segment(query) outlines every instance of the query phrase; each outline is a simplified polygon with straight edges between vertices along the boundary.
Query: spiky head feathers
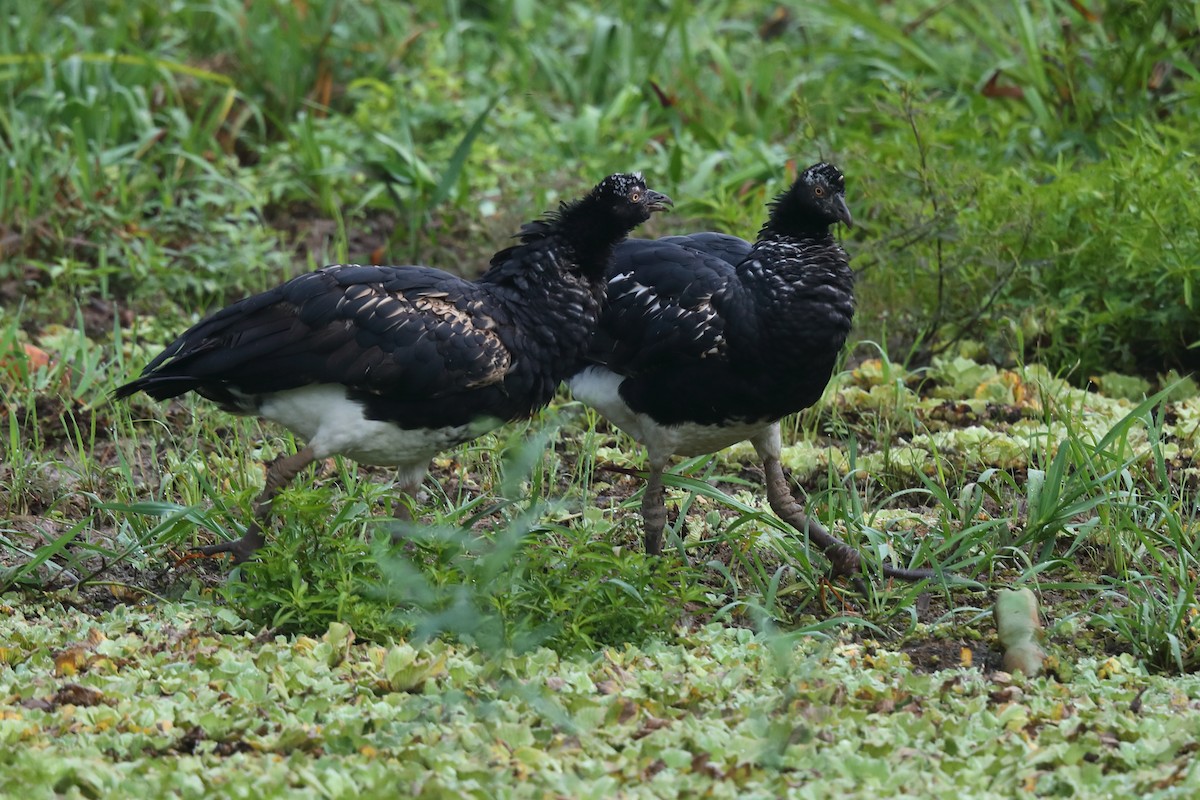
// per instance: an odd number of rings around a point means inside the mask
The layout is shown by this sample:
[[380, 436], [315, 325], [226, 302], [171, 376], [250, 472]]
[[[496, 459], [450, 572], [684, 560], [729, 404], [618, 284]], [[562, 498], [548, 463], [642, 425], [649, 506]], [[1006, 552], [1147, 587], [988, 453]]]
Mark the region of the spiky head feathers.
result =
[[602, 282], [613, 247], [655, 212], [660, 211], [673, 204], [670, 198], [649, 188], [640, 173], [619, 173], [607, 176], [582, 198], [561, 204], [558, 210], [523, 226], [519, 234], [522, 244], [497, 253], [492, 260], [492, 266], [510, 274], [512, 268], [503, 266], [520, 251], [521, 246], [552, 239], [570, 256], [566, 263], [574, 265], [590, 279]]
[[840, 222], [852, 227], [853, 219], [845, 200], [845, 180], [841, 171], [834, 165], [822, 162], [809, 167], [800, 174], [790, 188], [779, 195], [771, 205], [771, 214], [765, 228], [784, 233], [809, 234], [826, 231], [830, 225]]
[[631, 222], [629, 229], [648, 219], [653, 212], [662, 210], [673, 204], [669, 197], [648, 188], [641, 173], [620, 173], [609, 175], [594, 187], [585, 199], [595, 212], [610, 213], [614, 218]]

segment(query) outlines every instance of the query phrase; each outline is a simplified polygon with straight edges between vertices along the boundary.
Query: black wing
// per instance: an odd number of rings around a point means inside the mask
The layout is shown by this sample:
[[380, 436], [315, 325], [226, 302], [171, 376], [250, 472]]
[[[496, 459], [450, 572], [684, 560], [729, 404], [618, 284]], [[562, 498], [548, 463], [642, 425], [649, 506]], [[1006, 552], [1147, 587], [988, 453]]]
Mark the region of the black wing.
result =
[[707, 236], [732, 258], [738, 241], [749, 251], [750, 244], [722, 234], [698, 234], [654, 240], [630, 240], [616, 247], [609, 271], [608, 305], [588, 357], [622, 374], [632, 375], [670, 365], [720, 356], [724, 350], [726, 321], [723, 289], [737, 280], [732, 262], [704, 252]]
[[333, 383], [398, 399], [426, 400], [503, 381], [513, 358], [497, 332], [506, 322], [483, 287], [428, 267], [380, 267], [348, 265], [327, 267], [231, 305], [188, 330], [147, 366], [139, 378], [117, 389], [118, 398], [143, 390], [159, 400], [194, 390], [228, 405], [238, 406], [237, 396], [281, 391], [317, 383]]
[[707, 255], [716, 257], [732, 265], [736, 265], [746, 258], [753, 247], [753, 243], [733, 235], [715, 232], [699, 232], [691, 234], [662, 237], [657, 241], [675, 244]]

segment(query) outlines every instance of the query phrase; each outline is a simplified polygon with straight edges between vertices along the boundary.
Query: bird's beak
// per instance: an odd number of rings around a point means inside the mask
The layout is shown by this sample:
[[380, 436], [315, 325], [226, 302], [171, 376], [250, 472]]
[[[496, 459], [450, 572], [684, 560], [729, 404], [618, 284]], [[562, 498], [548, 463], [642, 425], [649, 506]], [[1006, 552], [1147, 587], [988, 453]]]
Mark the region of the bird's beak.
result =
[[836, 194], [834, 198], [837, 218], [849, 228], [853, 228], [853, 223], [852, 216], [844, 197], [840, 194]]
[[652, 212], [661, 211], [673, 206], [673, 202], [671, 198], [658, 192], [647, 189], [646, 206]]

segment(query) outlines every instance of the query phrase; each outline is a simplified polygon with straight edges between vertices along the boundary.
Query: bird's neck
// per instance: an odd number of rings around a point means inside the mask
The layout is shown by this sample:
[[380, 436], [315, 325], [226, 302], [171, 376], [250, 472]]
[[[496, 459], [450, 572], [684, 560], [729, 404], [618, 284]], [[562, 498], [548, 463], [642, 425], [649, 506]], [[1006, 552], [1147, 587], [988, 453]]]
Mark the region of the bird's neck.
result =
[[600, 208], [596, 199], [590, 196], [562, 206], [553, 224], [555, 237], [568, 256], [585, 276], [597, 280], [603, 280], [614, 249], [618, 243], [625, 239], [632, 226]]
[[770, 204], [771, 208], [768, 218], [758, 233], [758, 239], [773, 236], [794, 238], [803, 240], [831, 238], [829, 221], [817, 213], [792, 191], [788, 191], [779, 196]]
[[829, 223], [806, 215], [789, 216], [776, 213], [759, 229], [756, 242], [766, 241], [797, 244], [814, 243], [831, 246], [835, 241]]
[[541, 219], [523, 225], [519, 234], [520, 244], [496, 254], [493, 258], [489, 275], [496, 271], [498, 278], [511, 271], [520, 271], [532, 259], [540, 264], [544, 260], [537, 257], [537, 253], [551, 253], [564, 264], [569, 264], [587, 279], [603, 282], [613, 250], [628, 234], [633, 225], [615, 217], [590, 195], [572, 202], [563, 203], [557, 211], [549, 213]]

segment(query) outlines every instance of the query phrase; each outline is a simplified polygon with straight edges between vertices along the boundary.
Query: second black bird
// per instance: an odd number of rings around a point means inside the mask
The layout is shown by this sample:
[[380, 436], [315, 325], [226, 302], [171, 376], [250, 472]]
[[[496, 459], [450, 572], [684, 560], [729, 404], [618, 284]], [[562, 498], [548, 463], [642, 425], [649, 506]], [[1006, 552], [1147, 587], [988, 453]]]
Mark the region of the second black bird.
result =
[[815, 403], [823, 393], [851, 329], [854, 314], [853, 277], [847, 256], [829, 231], [834, 223], [852, 224], [842, 172], [830, 164], [818, 163], [803, 171], [790, 188], [776, 198], [754, 244], [732, 236], [710, 232], [652, 240], [629, 240], [615, 249], [608, 285], [609, 303], [588, 356], [591, 363], [569, 380], [573, 393], [648, 448], [649, 477], [642, 504], [647, 552], [659, 553], [666, 520], [662, 476], [670, 457], [707, 454], [747, 439], [753, 443], [767, 470], [768, 495], [773, 509], [792, 499], [780, 466], [780, 418]]

